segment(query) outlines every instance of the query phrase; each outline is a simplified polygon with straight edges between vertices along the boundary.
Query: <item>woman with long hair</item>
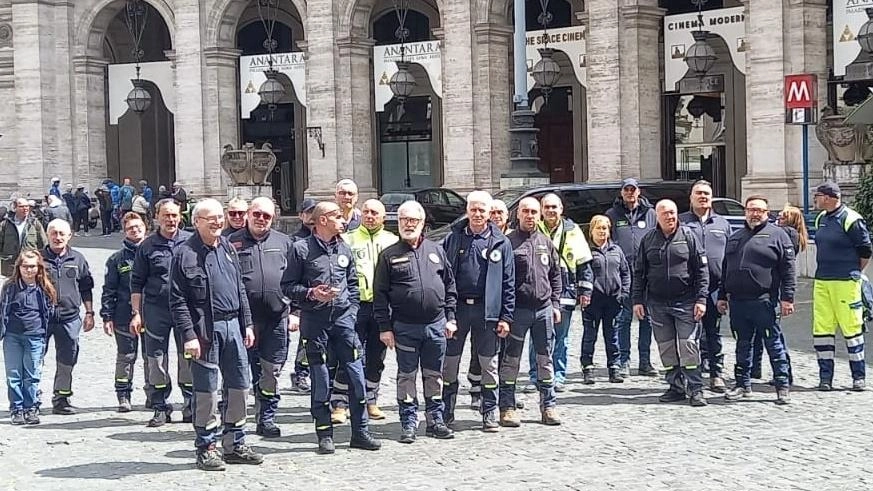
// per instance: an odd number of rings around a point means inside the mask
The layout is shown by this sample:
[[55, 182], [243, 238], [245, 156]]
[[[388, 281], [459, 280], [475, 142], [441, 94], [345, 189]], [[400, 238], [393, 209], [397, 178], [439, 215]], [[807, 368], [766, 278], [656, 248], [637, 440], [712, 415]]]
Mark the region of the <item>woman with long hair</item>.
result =
[[5, 368], [12, 425], [39, 424], [39, 404], [38, 393], [49, 322], [57, 299], [57, 293], [47, 274], [41, 254], [35, 250], [25, 250], [18, 256], [12, 275], [2, 287], [0, 307], [0, 338], [3, 342]]

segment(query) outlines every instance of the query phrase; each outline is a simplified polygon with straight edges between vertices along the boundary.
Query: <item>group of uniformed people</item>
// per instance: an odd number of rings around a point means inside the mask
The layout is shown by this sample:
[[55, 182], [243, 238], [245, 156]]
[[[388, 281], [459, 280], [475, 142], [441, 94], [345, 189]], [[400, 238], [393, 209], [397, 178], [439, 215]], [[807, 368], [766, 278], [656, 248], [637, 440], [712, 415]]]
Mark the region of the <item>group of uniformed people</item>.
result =
[[[146, 405], [155, 412], [147, 425], [157, 428], [172, 420], [169, 338], [174, 336], [178, 358], [176, 380], [183, 394], [182, 421], [195, 425], [198, 468], [222, 470], [225, 464], [260, 464], [264, 458], [245, 444], [246, 398], [252, 387], [256, 396], [256, 433], [268, 438], [282, 435], [274, 421], [279, 401], [279, 377], [289, 354], [289, 331], [300, 331], [293, 386], [310, 393], [319, 453], [334, 453], [333, 427], [351, 413], [351, 447], [376, 451], [382, 444], [368, 431], [368, 419], [384, 419], [377, 397], [387, 348], [396, 351], [398, 400], [403, 444], [416, 441], [419, 370], [422, 374], [427, 437], [452, 439], [458, 397], [460, 362], [468, 335], [471, 339], [470, 391], [486, 432], [520, 425], [516, 392], [525, 337], [530, 332], [530, 389], [538, 392], [541, 422], [559, 426], [555, 392], [563, 392], [567, 367], [567, 334], [576, 304], [583, 308], [582, 368], [584, 384], [595, 383], [593, 360], [598, 333], [605, 338], [609, 382], [620, 383], [630, 374], [630, 313], [640, 320], [639, 375], [658, 376], [649, 358], [650, 335], [654, 335], [669, 387], [659, 400], [705, 405], [702, 370], [709, 372], [710, 389], [732, 400], [750, 396], [755, 338], [762, 339], [772, 365], [778, 403], [789, 403], [790, 367], [779, 318], [793, 314], [797, 237], [769, 222], [767, 198], [753, 195], [745, 200], [746, 226], [732, 235], [728, 223], [712, 211], [712, 188], [705, 180], [693, 184], [690, 212], [678, 215], [676, 203], [665, 199], [653, 206], [641, 196], [638, 181], [627, 178], [613, 208], [591, 220], [590, 245], [580, 227], [565, 217], [559, 195], [521, 199], [513, 221], [505, 205], [481, 190], [467, 195], [467, 212], [439, 245], [423, 236], [426, 212], [416, 201], [405, 202], [397, 209], [399, 237], [384, 229], [385, 207], [377, 200], [368, 200], [357, 210], [357, 187], [350, 179], [338, 182], [335, 202], [305, 200], [300, 209], [304, 227], [291, 238], [272, 228], [276, 206], [269, 197], [235, 201], [227, 210], [217, 200], [202, 199], [191, 212], [195, 233], [181, 231], [179, 205], [169, 198], [156, 203], [158, 229], [146, 238], [142, 218], [132, 212], [123, 217], [124, 246], [107, 260], [100, 314], [105, 332], [117, 340], [115, 383], [119, 412], [130, 411], [137, 350], [144, 352]], [[826, 183], [816, 188], [815, 201], [819, 208], [813, 330], [820, 369], [820, 391], [833, 389], [834, 330], [840, 326], [848, 347], [854, 391], [866, 387], [860, 274], [873, 252], [864, 219], [841, 202], [837, 185]], [[57, 373], [54, 382], [53, 413], [72, 414], [72, 372], [77, 360], [79, 332], [94, 328], [91, 273], [83, 256], [67, 246], [72, 232], [64, 221], [50, 222], [44, 260], [60, 299], [48, 333], [56, 342]], [[736, 385], [726, 388], [718, 319], [729, 309], [737, 346]], [[78, 315], [80, 304], [86, 308], [84, 323]]]

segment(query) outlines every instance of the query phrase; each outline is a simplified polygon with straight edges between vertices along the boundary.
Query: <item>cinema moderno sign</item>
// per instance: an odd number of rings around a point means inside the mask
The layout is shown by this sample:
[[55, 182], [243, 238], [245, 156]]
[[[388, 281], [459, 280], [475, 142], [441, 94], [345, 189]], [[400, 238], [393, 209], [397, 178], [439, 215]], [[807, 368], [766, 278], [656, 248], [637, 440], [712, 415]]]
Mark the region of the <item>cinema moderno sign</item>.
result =
[[740, 72], [745, 74], [745, 52], [749, 49], [745, 34], [745, 18], [742, 7], [736, 7], [703, 11], [703, 26], [699, 24], [697, 12], [673, 15], [664, 17], [665, 81], [665, 90], [670, 91], [676, 90], [676, 84], [690, 70], [684, 60], [686, 50], [694, 43], [692, 32], [699, 30], [706, 30], [721, 37], [726, 44], [731, 56], [734, 67]]

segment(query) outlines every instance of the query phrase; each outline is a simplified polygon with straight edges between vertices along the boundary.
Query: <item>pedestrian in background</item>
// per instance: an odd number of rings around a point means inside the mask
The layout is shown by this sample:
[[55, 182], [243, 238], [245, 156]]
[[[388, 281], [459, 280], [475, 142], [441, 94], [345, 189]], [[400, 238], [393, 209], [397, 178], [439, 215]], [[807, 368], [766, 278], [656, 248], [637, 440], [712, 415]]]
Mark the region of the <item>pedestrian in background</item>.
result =
[[146, 198], [142, 194], [138, 194], [134, 196], [131, 211], [139, 215], [145, 225], [146, 225], [147, 229], [152, 228], [148, 226], [149, 222], [150, 209], [150, 205]]
[[12, 425], [39, 424], [39, 390], [49, 319], [53, 316], [57, 293], [48, 277], [40, 252], [29, 249], [17, 257], [14, 274], [4, 283], [0, 308], [0, 337], [3, 341], [3, 348], [7, 387]]
[[510, 230], [508, 227], [509, 212], [507, 206], [504, 201], [497, 199], [493, 200], [489, 216], [490, 221], [496, 225], [498, 229], [505, 235], [509, 234]]
[[112, 223], [113, 206], [109, 189], [106, 185], [101, 185], [95, 192], [98, 202], [102, 228], [102, 235], [107, 236], [111, 234], [113, 230]]
[[610, 239], [609, 233], [611, 226], [609, 218], [602, 215], [596, 215], [591, 219], [590, 228], [592, 260], [591, 262], [594, 280], [594, 286], [590, 304], [583, 312], [583, 331], [581, 353], [581, 363], [583, 370], [583, 384], [594, 384], [593, 359], [598, 330], [602, 332], [607, 354], [607, 362], [609, 381], [613, 383], [623, 383], [624, 379], [621, 373], [619, 350], [619, 337], [615, 325], [615, 320], [630, 293], [631, 284], [630, 269], [622, 249]]
[[12, 214], [4, 218], [0, 224], [0, 273], [7, 277], [11, 276], [14, 269], [14, 264], [21, 251], [31, 249], [42, 250], [48, 243], [48, 239], [41, 223], [30, 213], [31, 207], [29, 201], [25, 198], [17, 198], [13, 201], [14, 209]]
[[72, 216], [70, 211], [64, 203], [62, 199], [54, 195], [49, 195], [47, 198], [47, 206], [44, 213], [45, 217], [44, 222], [45, 226], [49, 222], [55, 219], [62, 219], [72, 224]]
[[89, 219], [88, 215], [91, 205], [90, 197], [86, 193], [84, 184], [79, 184], [74, 195], [75, 203], [75, 209], [70, 210], [73, 215], [74, 220], [73, 231], [76, 236], [80, 235], [81, 230], [85, 236], [88, 236], [89, 228]]
[[59, 177], [53, 177], [52, 180], [51, 186], [48, 193], [49, 196], [55, 196], [61, 198], [60, 184], [61, 180]]

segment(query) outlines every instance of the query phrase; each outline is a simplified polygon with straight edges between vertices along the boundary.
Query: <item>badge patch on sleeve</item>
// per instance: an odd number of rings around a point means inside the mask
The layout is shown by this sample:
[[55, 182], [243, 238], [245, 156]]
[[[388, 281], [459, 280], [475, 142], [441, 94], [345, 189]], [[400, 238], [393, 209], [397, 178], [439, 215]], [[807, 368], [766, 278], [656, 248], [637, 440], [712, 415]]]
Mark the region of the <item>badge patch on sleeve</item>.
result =
[[541, 264], [545, 266], [548, 266], [549, 262], [549, 258], [548, 254], [540, 254], [539, 256]]
[[700, 257], [702, 264], [706, 265], [707, 263], [708, 265], [708, 260], [706, 256], [705, 255], [701, 255]]
[[349, 264], [349, 259], [347, 256], [343, 255], [339, 255], [337, 259], [337, 262], [339, 266], [344, 268], [348, 266]]
[[438, 255], [435, 253], [430, 253], [428, 256], [429, 260], [435, 264], [439, 264], [440, 263], [440, 259]]
[[495, 249], [491, 252], [490, 256], [490, 260], [493, 262], [498, 262], [502, 259], [502, 255], [500, 251]]

